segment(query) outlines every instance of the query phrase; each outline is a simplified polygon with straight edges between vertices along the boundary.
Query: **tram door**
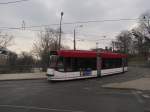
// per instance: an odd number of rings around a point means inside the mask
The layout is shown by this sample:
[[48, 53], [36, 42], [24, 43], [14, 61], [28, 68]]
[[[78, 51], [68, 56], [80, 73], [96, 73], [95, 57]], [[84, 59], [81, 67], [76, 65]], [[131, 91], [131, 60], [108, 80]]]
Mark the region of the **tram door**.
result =
[[97, 76], [100, 77], [101, 77], [101, 67], [102, 69], [101, 64], [102, 60], [101, 59], [100, 54], [101, 53], [97, 52]]

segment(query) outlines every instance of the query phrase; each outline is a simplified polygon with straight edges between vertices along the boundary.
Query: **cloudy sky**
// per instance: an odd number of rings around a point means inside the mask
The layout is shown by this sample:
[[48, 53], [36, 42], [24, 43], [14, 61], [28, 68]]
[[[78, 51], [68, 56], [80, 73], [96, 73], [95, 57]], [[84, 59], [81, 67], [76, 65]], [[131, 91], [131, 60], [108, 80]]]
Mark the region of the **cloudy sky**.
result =
[[[22, 21], [25, 21], [25, 27], [37, 25], [48, 25], [56, 23], [59, 23], [60, 17], [60, 12], [63, 11], [64, 13], [63, 19], [63, 23], [68, 22], [82, 21], [99, 20], [104, 20], [127, 19], [132, 19], [137, 18], [143, 13], [148, 10], [149, 10], [149, 6], [150, 2], [149, 0], [30, 0], [14, 4], [0, 4], [0, 27], [22, 27]], [[135, 19], [131, 21], [115, 21], [117, 22], [112, 21], [93, 23], [82, 24], [84, 26], [81, 28], [76, 28], [77, 48], [80, 49], [87, 49], [94, 48], [97, 40], [100, 47], [103, 47], [110, 44], [108, 43], [113, 40], [118, 33], [123, 30], [127, 30], [135, 26], [137, 22]], [[26, 51], [30, 51], [32, 47], [32, 43], [37, 40], [37, 36], [38, 32], [36, 31], [22, 30], [9, 30], [1, 29], [1, 32], [8, 33], [14, 36], [14, 45], [8, 48], [17, 52]], [[63, 25], [62, 27], [65, 34], [62, 36], [64, 44], [68, 45], [72, 48], [73, 29], [81, 24], [74, 24], [72, 25]], [[16, 0], [0, 0], [0, 3], [14, 1]], [[60, 26], [53, 26], [49, 26], [55, 29]], [[41, 30], [44, 28], [39, 28], [37, 29]], [[31, 30], [36, 30], [35, 28]]]

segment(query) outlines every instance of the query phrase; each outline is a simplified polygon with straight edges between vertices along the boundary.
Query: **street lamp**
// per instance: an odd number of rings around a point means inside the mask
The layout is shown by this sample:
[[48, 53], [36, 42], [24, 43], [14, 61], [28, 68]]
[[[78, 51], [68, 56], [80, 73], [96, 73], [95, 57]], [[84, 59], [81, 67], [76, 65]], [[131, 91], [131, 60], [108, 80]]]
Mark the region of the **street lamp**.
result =
[[83, 27], [83, 25], [78, 25], [80, 26], [75, 26], [74, 29], [74, 50], [76, 50], [76, 28]]
[[150, 18], [145, 16], [144, 15], [143, 20], [147, 22], [148, 28], [150, 27], [149, 19]]
[[61, 12], [60, 24], [60, 28], [59, 37], [59, 49], [58, 47], [59, 51], [61, 48], [61, 28], [62, 18], [64, 14], [65, 13]]

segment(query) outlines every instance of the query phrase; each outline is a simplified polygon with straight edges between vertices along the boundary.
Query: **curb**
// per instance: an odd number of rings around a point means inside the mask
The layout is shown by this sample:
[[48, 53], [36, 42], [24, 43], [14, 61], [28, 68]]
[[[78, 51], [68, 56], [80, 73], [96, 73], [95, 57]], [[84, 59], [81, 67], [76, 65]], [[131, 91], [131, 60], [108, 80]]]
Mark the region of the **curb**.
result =
[[103, 88], [107, 89], [111, 89], [122, 90], [142, 90], [140, 89], [131, 88], [127, 88], [115, 87], [104, 87], [100, 86]]
[[28, 80], [44, 80], [45, 79], [46, 80], [48, 78], [26, 78], [24, 79], [4, 79], [0, 80], [0, 82], [5, 81], [15, 81]]

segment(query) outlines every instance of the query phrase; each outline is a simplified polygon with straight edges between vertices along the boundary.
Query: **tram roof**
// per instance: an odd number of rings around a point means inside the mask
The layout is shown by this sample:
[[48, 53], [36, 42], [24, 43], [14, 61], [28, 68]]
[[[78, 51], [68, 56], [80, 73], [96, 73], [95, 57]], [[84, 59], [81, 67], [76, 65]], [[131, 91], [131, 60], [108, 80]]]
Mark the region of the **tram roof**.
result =
[[[76, 51], [72, 50], [59, 50], [61, 51], [57, 51], [57, 53], [59, 56], [68, 57], [72, 57], [76, 58], [74, 57], [83, 58], [95, 58], [97, 56], [97, 52], [95, 51], [80, 50], [74, 50]], [[128, 56], [126, 54], [116, 53], [108, 52], [104, 51], [106, 52], [101, 52], [99, 53], [100, 57], [105, 58], [125, 58]]]

